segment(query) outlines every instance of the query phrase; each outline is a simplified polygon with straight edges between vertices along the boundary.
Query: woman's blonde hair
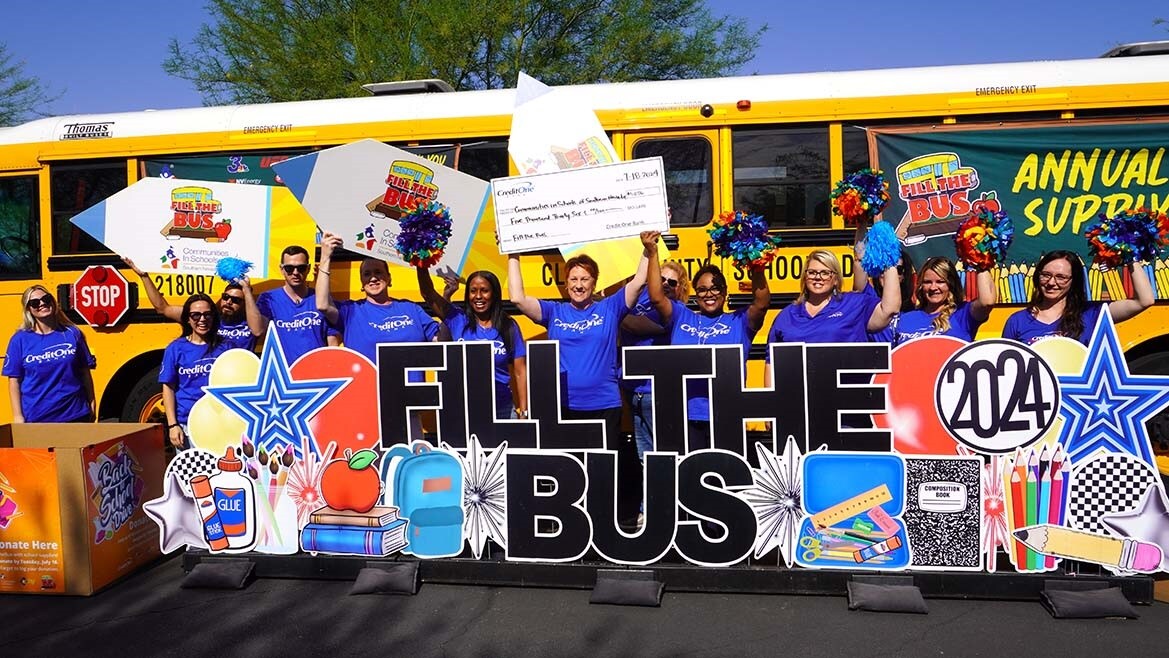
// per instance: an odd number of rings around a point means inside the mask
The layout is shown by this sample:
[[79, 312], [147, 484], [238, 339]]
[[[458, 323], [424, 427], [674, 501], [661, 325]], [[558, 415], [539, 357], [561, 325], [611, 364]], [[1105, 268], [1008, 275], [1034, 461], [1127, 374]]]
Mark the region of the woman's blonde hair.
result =
[[953, 263], [946, 257], [931, 257], [924, 262], [917, 278], [915, 293], [918, 308], [924, 310], [926, 303], [926, 298], [923, 287], [924, 275], [927, 271], [931, 271], [946, 281], [948, 289], [948, 295], [946, 301], [942, 305], [932, 323], [935, 330], [939, 332], [946, 332], [950, 327], [949, 317], [964, 300], [964, 292], [956, 269]]
[[678, 261], [668, 260], [661, 263], [661, 270], [669, 270], [677, 274], [679, 282], [676, 294], [676, 300], [683, 304], [687, 303], [691, 294], [690, 281], [687, 271]]
[[75, 326], [73, 322], [67, 318], [57, 301], [50, 291], [42, 285], [38, 284], [34, 284], [26, 289], [22, 295], [21, 304], [23, 313], [22, 322], [22, 329], [28, 331], [34, 331], [36, 326], [36, 320], [32, 315], [28, 307], [28, 302], [30, 297], [33, 292], [40, 291], [44, 293], [46, 298], [50, 300], [54, 308], [50, 323], [54, 322], [60, 327], [70, 327]]
[[796, 302], [801, 303], [805, 302], [808, 295], [808, 288], [807, 279], [808, 265], [813, 261], [820, 263], [832, 271], [835, 280], [833, 286], [833, 295], [838, 295], [841, 291], [841, 281], [842, 277], [840, 264], [838, 259], [834, 253], [830, 251], [821, 249], [817, 249], [808, 254], [801, 276], [801, 290]]

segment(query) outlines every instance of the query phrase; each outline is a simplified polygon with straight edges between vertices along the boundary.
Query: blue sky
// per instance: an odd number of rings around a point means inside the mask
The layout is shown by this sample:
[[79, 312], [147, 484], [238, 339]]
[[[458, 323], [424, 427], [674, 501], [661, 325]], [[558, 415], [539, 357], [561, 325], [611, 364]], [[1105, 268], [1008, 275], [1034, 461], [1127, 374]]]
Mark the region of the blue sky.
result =
[[[780, 73], [1037, 60], [1093, 58], [1121, 43], [1169, 39], [1169, 27], [1152, 25], [1155, 17], [1169, 18], [1169, 3], [1164, 0], [1128, 0], [1076, 3], [1071, 0], [985, 0], [981, 2], [917, 3], [796, 0], [721, 0], [716, 11], [743, 17], [769, 26], [754, 60], [744, 67], [743, 73]], [[170, 38], [189, 39], [207, 18], [201, 2], [190, 0], [144, 3], [121, 0], [11, 0], [3, 12], [0, 39], [16, 59], [25, 61], [25, 72], [38, 77], [62, 96], [45, 110], [54, 114], [93, 113], [199, 106], [202, 99], [187, 82], [169, 76], [160, 69]]]

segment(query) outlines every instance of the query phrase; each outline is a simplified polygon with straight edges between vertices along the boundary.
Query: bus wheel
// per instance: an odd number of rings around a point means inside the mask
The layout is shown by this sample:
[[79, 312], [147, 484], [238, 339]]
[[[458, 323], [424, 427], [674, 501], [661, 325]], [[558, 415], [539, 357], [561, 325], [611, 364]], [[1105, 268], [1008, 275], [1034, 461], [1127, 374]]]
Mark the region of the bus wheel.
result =
[[[1157, 352], [1134, 359], [1129, 365], [1131, 374], [1164, 376], [1169, 375], [1169, 352]], [[1169, 409], [1165, 409], [1145, 424], [1155, 453], [1160, 454], [1169, 453]]]
[[122, 410], [121, 417], [122, 422], [145, 423], [167, 423], [162, 403], [162, 387], [158, 380], [159, 372], [159, 367], [155, 366], [137, 381], [128, 394]]

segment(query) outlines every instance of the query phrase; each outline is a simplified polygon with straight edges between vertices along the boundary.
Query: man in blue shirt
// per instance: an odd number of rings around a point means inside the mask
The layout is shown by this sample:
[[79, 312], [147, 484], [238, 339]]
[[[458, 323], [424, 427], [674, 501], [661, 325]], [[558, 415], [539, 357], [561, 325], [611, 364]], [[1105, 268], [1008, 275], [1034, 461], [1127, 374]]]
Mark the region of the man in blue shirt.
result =
[[[247, 320], [245, 312], [245, 296], [250, 295], [250, 287], [246, 291], [242, 283], [227, 283], [217, 303], [220, 319], [218, 334], [226, 349], [240, 348], [253, 351], [259, 333], [252, 330]], [[131, 259], [123, 258], [124, 262], [140, 279], [149, 300], [155, 311], [172, 321], [181, 323], [182, 305], [169, 304], [148, 274], [137, 267]]]
[[[337, 330], [328, 325], [323, 314], [316, 308], [315, 291], [307, 285], [307, 276], [309, 269], [309, 255], [306, 249], [296, 244], [285, 248], [281, 255], [281, 269], [285, 284], [280, 288], [264, 292], [255, 297], [255, 301], [247, 303], [247, 321], [253, 331], [260, 337], [271, 325], [278, 333], [286, 360], [291, 364], [304, 353], [323, 346], [337, 346], [340, 342]], [[253, 296], [250, 286], [245, 279], [244, 286], [245, 297], [250, 300]]]

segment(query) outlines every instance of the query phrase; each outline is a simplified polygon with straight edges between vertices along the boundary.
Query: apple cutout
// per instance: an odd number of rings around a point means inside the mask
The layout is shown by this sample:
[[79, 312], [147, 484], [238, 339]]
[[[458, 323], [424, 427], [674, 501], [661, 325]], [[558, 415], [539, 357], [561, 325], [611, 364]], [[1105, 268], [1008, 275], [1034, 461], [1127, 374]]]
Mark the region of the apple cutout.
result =
[[212, 229], [216, 234], [220, 241], [225, 241], [231, 232], [232, 228], [230, 219], [225, 219], [213, 225]]
[[354, 452], [346, 448], [343, 458], [332, 460], [324, 469], [320, 484], [321, 493], [327, 505], [336, 510], [348, 510], [360, 513], [367, 512], [375, 506], [381, 495], [381, 482], [377, 469], [372, 466], [378, 455], [375, 451], [367, 449]]

